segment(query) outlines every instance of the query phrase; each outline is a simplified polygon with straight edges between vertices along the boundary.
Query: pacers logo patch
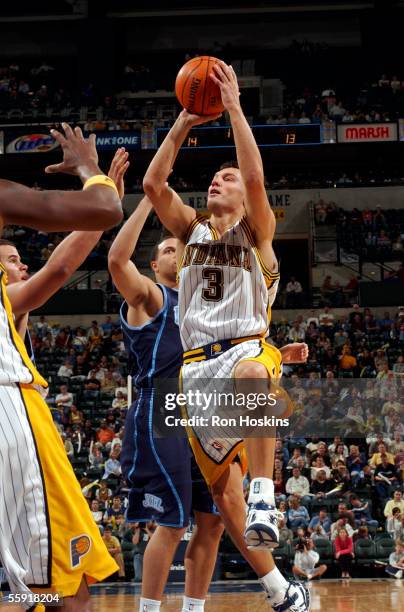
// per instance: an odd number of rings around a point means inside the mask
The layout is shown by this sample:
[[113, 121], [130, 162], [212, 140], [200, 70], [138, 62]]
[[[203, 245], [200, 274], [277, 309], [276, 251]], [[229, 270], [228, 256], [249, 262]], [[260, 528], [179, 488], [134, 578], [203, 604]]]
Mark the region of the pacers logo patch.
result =
[[220, 343], [216, 343], [211, 345], [211, 355], [214, 356], [219, 354], [222, 353], [222, 347]]
[[81, 558], [86, 555], [89, 551], [91, 547], [91, 540], [89, 536], [85, 534], [81, 535], [71, 539], [70, 544], [70, 549], [71, 565], [73, 569], [79, 567], [81, 563]]

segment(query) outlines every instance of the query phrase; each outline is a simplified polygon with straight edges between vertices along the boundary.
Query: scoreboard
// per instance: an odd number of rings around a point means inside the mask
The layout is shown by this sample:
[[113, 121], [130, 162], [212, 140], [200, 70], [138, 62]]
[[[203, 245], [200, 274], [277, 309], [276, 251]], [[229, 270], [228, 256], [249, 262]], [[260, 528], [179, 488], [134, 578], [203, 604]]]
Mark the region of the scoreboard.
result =
[[[318, 124], [288, 124], [284, 125], [256, 125], [251, 127], [258, 147], [300, 146], [317, 145], [322, 144], [322, 127]], [[187, 149], [230, 148], [235, 146], [233, 132], [231, 126], [225, 126], [215, 127], [198, 127], [192, 128], [186, 138], [182, 147]], [[159, 147], [169, 130], [169, 128], [157, 128], [157, 147]]]

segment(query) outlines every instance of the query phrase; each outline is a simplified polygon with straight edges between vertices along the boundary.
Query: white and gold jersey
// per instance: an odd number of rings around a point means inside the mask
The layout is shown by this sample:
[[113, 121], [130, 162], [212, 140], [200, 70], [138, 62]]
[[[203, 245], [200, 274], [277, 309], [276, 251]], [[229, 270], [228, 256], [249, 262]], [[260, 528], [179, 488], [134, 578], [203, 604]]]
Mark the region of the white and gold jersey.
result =
[[47, 383], [37, 371], [29, 357], [24, 343], [15, 328], [11, 306], [6, 293], [7, 278], [4, 267], [0, 263], [0, 385], [5, 385], [13, 383], [32, 383], [47, 387]]
[[188, 351], [219, 340], [232, 339], [259, 335], [266, 338], [271, 317], [271, 307], [275, 299], [279, 281], [279, 273], [271, 272], [265, 265], [255, 244], [250, 227], [244, 218], [226, 231], [220, 239], [206, 217], [198, 215], [189, 228], [179, 272], [179, 299], [180, 333], [184, 351]]

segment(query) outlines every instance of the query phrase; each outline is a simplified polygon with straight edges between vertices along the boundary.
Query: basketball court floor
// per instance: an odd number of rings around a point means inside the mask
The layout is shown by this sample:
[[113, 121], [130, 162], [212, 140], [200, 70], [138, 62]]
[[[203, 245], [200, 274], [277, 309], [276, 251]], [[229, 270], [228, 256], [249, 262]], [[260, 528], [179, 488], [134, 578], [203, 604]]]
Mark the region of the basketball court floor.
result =
[[[309, 586], [311, 594], [311, 612], [323, 611], [344, 612], [404, 612], [404, 580], [381, 579], [367, 580], [354, 579], [349, 581], [331, 580], [313, 581]], [[250, 582], [235, 582], [227, 581], [213, 584], [210, 591], [205, 608], [205, 612], [264, 612], [271, 609], [265, 600], [265, 596], [258, 585]], [[139, 603], [139, 587], [128, 584], [115, 584], [90, 587], [93, 594], [93, 609], [99, 612], [137, 612]], [[162, 612], [179, 612], [181, 608], [183, 591], [183, 584], [170, 584], [162, 605]]]

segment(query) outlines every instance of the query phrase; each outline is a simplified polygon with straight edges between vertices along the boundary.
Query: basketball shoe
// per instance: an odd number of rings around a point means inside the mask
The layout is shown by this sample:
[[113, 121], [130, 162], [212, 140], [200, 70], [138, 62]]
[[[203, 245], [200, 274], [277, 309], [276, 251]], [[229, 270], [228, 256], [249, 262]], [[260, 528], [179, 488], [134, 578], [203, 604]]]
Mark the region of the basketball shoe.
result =
[[278, 520], [284, 516], [277, 510], [275, 506], [269, 505], [262, 500], [257, 503], [250, 503], [248, 506], [248, 511], [244, 536], [247, 547], [252, 549], [261, 548], [271, 549], [279, 546], [279, 539]]
[[291, 581], [288, 586], [284, 594], [278, 593], [272, 597], [268, 597], [268, 601], [274, 612], [309, 612], [310, 608], [310, 594], [307, 588], [299, 582]]

